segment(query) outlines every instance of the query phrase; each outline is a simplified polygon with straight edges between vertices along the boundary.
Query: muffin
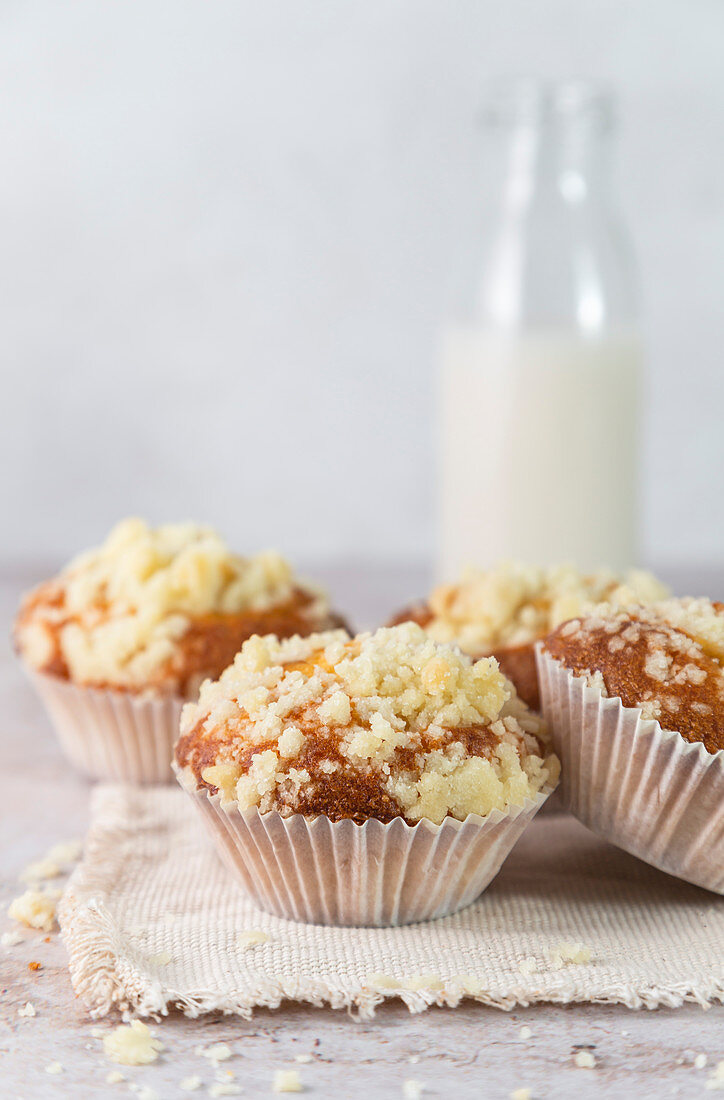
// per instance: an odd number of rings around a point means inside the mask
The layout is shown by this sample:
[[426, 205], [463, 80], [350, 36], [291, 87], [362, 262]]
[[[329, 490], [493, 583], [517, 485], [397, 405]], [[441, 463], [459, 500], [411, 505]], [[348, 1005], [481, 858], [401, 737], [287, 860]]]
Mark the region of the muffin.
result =
[[540, 699], [533, 645], [561, 623], [603, 602], [622, 607], [661, 600], [670, 593], [652, 574], [634, 569], [623, 575], [617, 575], [605, 569], [586, 575], [569, 565], [545, 568], [513, 562], [502, 562], [490, 570], [468, 569], [458, 584], [445, 584], [434, 589], [428, 599], [400, 612], [391, 622], [416, 621], [436, 640], [455, 643], [474, 657], [494, 655], [504, 674], [513, 681], [520, 697], [534, 709], [539, 709]]
[[454, 647], [436, 643], [415, 623], [352, 637], [342, 630], [283, 640], [261, 636], [248, 640], [217, 682], [204, 684], [197, 702], [184, 707], [175, 755], [177, 775], [206, 820], [229, 867], [259, 905], [283, 917], [335, 924], [399, 924], [452, 912], [471, 902], [493, 878], [520, 833], [554, 787], [559, 772], [558, 759], [547, 750], [545, 724], [520, 701], [492, 658], [474, 662]]
[[289, 564], [276, 553], [262, 553], [246, 559], [233, 554], [215, 531], [192, 524], [166, 525], [153, 529], [137, 518], [120, 522], [101, 547], [80, 555], [56, 577], [39, 586], [23, 599], [15, 624], [15, 646], [46, 702], [66, 753], [77, 767], [94, 777], [155, 781], [169, 778], [171, 755], [183, 702], [196, 696], [202, 680], [219, 676], [246, 639], [256, 633], [302, 635], [341, 624], [322, 593], [296, 579]]
[[537, 649], [543, 708], [564, 768], [563, 801], [592, 830], [659, 869], [719, 893], [724, 892], [724, 604], [704, 599], [672, 599], [646, 607], [618, 610], [607, 607], [562, 624]]

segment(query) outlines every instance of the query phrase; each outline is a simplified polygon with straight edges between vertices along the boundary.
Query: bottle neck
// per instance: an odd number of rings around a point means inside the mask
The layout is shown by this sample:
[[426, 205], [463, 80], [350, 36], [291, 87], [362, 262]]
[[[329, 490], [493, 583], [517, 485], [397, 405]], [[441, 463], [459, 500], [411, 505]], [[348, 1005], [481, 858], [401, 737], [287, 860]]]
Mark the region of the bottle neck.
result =
[[534, 203], [556, 201], [575, 206], [585, 202], [606, 204], [611, 198], [611, 142], [609, 133], [603, 133], [582, 124], [580, 119], [564, 123], [544, 125], [520, 125], [513, 127], [507, 137], [500, 198], [504, 206], [513, 211], [524, 211]]

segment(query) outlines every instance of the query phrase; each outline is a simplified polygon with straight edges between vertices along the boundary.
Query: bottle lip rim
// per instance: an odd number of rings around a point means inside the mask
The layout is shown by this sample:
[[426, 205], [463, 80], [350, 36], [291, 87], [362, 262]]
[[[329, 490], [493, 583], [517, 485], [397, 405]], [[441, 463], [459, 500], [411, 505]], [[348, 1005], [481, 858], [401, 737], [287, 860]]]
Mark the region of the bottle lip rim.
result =
[[587, 78], [548, 79], [534, 76], [508, 76], [489, 79], [483, 86], [483, 102], [479, 117], [483, 124], [494, 127], [513, 124], [536, 125], [546, 122], [566, 124], [578, 122], [592, 123], [601, 128], [611, 128], [615, 122], [616, 95], [613, 86], [605, 81]]

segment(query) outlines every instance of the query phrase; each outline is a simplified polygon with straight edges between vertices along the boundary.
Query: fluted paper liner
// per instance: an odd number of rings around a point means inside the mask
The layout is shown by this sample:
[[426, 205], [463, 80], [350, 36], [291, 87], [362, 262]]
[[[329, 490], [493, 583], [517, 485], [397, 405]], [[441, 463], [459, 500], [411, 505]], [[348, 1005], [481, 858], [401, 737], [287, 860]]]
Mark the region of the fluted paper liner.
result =
[[411, 827], [401, 817], [386, 825], [374, 819], [359, 825], [348, 819], [334, 822], [325, 817], [281, 816], [278, 812], [260, 813], [255, 809], [242, 812], [234, 805], [228, 811], [221, 808], [220, 795], [187, 788], [179, 769], [176, 774], [197, 808], [227, 868], [259, 907], [281, 917], [307, 923], [349, 926], [394, 926], [446, 916], [472, 903], [493, 880], [513, 846], [551, 792], [547, 786], [536, 798], [505, 812], [495, 810], [485, 818], [470, 814], [464, 822], [447, 817], [440, 826], [424, 820]]
[[701, 743], [689, 743], [677, 732], [663, 729], [657, 720], [642, 719], [640, 709], [625, 707], [619, 698], [607, 698], [543, 650], [541, 642], [536, 648], [543, 714], [550, 727], [555, 750], [562, 762], [561, 797], [565, 806], [593, 832], [657, 868], [716, 893], [724, 894], [724, 751], [709, 754]]
[[150, 783], [169, 782], [172, 778], [171, 762], [184, 701], [181, 697], [143, 696], [120, 690], [113, 691], [79, 686], [55, 676], [28, 669], [31, 679], [42, 699], [66, 756], [73, 766], [92, 779]]

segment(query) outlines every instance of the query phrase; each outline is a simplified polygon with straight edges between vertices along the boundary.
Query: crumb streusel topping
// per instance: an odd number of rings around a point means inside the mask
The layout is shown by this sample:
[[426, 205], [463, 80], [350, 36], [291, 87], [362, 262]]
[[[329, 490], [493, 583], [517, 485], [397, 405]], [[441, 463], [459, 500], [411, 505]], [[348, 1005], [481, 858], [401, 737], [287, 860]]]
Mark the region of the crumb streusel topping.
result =
[[544, 643], [548, 652], [606, 696], [621, 698], [625, 706], [639, 708], [644, 718], [657, 720], [664, 728], [678, 731], [689, 741], [701, 741], [710, 753], [724, 748], [724, 604], [704, 599], [685, 598], [668, 600], [625, 612], [603, 607], [585, 617], [572, 619], [559, 627]]
[[546, 635], [564, 621], [585, 613], [602, 602], [622, 607], [649, 603], [666, 598], [670, 592], [651, 574], [642, 570], [632, 570], [620, 576], [605, 569], [586, 575], [569, 564], [545, 568], [514, 562], [502, 562], [490, 570], [469, 569], [459, 583], [442, 585], [433, 590], [428, 600], [429, 620], [423, 624], [430, 635], [440, 641], [454, 641], [470, 654], [481, 654], [503, 646], [516, 646], [532, 642]]
[[521, 803], [558, 778], [558, 760], [544, 749], [545, 726], [520, 700], [491, 657], [474, 662], [454, 647], [435, 643], [417, 624], [407, 623], [351, 638], [342, 630], [280, 641], [274, 637], [252, 637], [217, 681], [203, 684], [198, 702], [184, 707], [176, 756], [184, 784], [221, 791], [223, 806], [250, 809], [363, 820], [370, 817], [385, 821], [400, 816], [413, 823], [424, 817], [439, 824], [447, 814], [460, 819]]
[[[185, 677], [177, 659], [182, 641], [188, 651], [182, 664], [203, 666], [209, 647], [230, 652], [217, 671], [225, 666], [242, 643], [232, 644], [239, 616], [263, 615], [282, 608], [292, 623], [287, 633], [304, 632], [304, 619], [325, 627], [328, 607], [320, 593], [296, 581], [290, 566], [277, 552], [265, 552], [245, 559], [233, 553], [213, 529], [189, 523], [163, 525], [154, 529], [138, 518], [119, 523], [100, 547], [79, 555], [56, 578], [41, 585], [24, 599], [16, 624], [16, 640], [20, 653], [35, 668], [61, 675], [77, 683], [138, 689], [148, 686], [179, 687]], [[282, 624], [272, 621], [267, 628], [282, 633]], [[253, 618], [245, 637], [260, 627]]]

